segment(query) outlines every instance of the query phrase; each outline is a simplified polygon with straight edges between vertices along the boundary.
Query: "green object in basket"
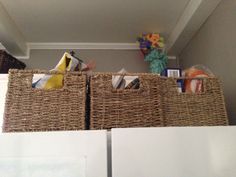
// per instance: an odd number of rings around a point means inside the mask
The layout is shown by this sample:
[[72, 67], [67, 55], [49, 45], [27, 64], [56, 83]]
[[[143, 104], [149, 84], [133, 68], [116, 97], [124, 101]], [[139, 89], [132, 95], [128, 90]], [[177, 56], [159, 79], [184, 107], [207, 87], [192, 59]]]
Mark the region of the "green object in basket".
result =
[[165, 53], [161, 51], [156, 50], [158, 49], [153, 49], [150, 53], [146, 55], [144, 60], [150, 63], [150, 64], [149, 68], [151, 73], [156, 73], [160, 74], [166, 67], [167, 65], [167, 61], [168, 57], [167, 57], [166, 53]]

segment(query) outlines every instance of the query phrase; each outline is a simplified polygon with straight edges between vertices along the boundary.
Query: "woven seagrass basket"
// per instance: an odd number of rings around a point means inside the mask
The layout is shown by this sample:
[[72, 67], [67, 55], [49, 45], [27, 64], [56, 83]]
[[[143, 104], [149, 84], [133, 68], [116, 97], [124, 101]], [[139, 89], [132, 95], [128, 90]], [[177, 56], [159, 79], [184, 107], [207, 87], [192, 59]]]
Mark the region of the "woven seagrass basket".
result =
[[133, 76], [139, 76], [140, 82], [140, 89], [136, 90], [117, 90], [112, 88], [112, 75], [117, 75], [117, 73], [97, 73], [92, 76], [90, 80], [91, 93], [90, 98], [91, 103], [90, 120], [90, 129], [105, 129], [131, 127], [147, 127], [170, 126], [211, 126], [228, 125], [228, 121], [221, 84], [218, 78], [201, 78], [203, 81], [203, 92], [194, 94], [188, 93], [179, 93], [178, 90], [177, 80], [181, 78], [173, 78], [161, 77], [151, 74], [126, 74]]
[[27, 66], [24, 63], [18, 60], [9, 54], [5, 51], [4, 50], [0, 50], [0, 73], [8, 73], [8, 70], [11, 69], [23, 69]]
[[164, 126], [162, 111], [161, 106], [161, 101], [160, 78], [158, 75], [150, 74], [139, 74], [141, 73], [124, 74], [127, 76], [138, 76], [140, 81], [140, 85], [139, 89], [114, 89], [112, 85], [112, 75], [121, 75], [116, 73], [96, 73], [91, 76], [90, 83], [90, 106], [90, 129], [109, 129], [114, 128], [137, 127], [155, 127]]
[[[167, 78], [161, 77], [162, 93], [162, 105], [164, 122], [165, 126], [211, 126], [228, 125], [228, 121], [224, 98], [222, 90], [221, 81], [217, 78], [200, 78], [203, 83], [203, 91], [199, 93], [179, 93], [177, 86], [177, 78]], [[183, 79], [197, 79], [195, 78], [180, 78]]]
[[[86, 76], [79, 72], [68, 72], [64, 73], [30, 70], [9, 70], [9, 77], [8, 90], [6, 98], [5, 110], [3, 128], [3, 132], [15, 132], [38, 131], [45, 131], [68, 130], [81, 130], [85, 129], [85, 112], [86, 90]], [[38, 89], [32, 88], [32, 80], [34, 74], [64, 74], [64, 83], [63, 88], [46, 90], [44, 89]]]

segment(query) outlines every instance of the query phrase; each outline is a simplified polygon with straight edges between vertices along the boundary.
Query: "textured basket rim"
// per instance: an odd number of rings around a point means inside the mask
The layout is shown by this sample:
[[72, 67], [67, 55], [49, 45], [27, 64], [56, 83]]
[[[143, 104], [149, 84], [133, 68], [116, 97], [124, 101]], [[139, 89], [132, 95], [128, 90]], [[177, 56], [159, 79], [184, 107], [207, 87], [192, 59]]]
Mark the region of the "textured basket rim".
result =
[[[49, 75], [60, 74], [64, 76], [68, 74], [73, 75], [81, 76], [85, 76], [87, 75], [83, 72], [77, 71], [67, 71], [63, 72], [59, 71], [52, 71], [36, 69], [28, 69], [24, 70], [18, 69], [10, 69], [9, 71], [9, 75], [13, 74], [31, 74], [33, 76], [35, 74], [47, 74]], [[30, 90], [33, 92], [40, 92], [44, 91], [49, 92], [57, 90], [58, 91], [62, 91], [66, 90], [65, 85], [65, 81], [63, 78], [63, 86], [60, 88], [45, 89], [41, 88], [32, 88], [32, 86]], [[32, 84], [33, 82], [33, 77], [32, 79]], [[7, 76], [9, 77], [11, 76]]]
[[38, 69], [9, 69], [9, 73], [25, 73], [42, 74], [64, 74], [68, 73], [73, 74], [79, 74], [91, 76], [102, 75], [114, 75], [131, 76], [155, 76], [164, 79], [172, 79], [176, 80], [187, 79], [203, 79], [201, 80], [210, 79], [218, 79], [220, 78], [215, 76], [207, 77], [171, 77], [161, 76], [161, 75], [154, 73], [141, 73], [133, 72], [135, 73], [129, 72], [125, 73], [111, 72], [94, 72], [87, 74], [89, 73], [78, 71], [53, 71]]
[[158, 74], [154, 73], [141, 73], [143, 72], [139, 73], [135, 72], [134, 73], [130, 72], [125, 73], [111, 72], [91, 72], [93, 73], [89, 74], [91, 76], [102, 75], [106, 76], [104, 75], [115, 75], [130, 76], [154, 76], [164, 79], [174, 79], [178, 80], [185, 79], [218, 79], [218, 77], [217, 76], [203, 77], [172, 77], [162, 76]]
[[[207, 80], [209, 80], [214, 79], [212, 80], [218, 79], [219, 81], [219, 78], [217, 77], [172, 77], [160, 76], [159, 74], [151, 73], [126, 73], [108, 72], [92, 72], [94, 73], [90, 74], [91, 77], [102, 76], [114, 76], [118, 75], [123, 76], [149, 76], [158, 77], [159, 79], [170, 80], [176, 81], [179, 80], [189, 80], [187, 79], [194, 80], [202, 80], [206, 83], [203, 84], [206, 84]], [[140, 87], [139, 89], [130, 89], [129, 91], [126, 89], [114, 89], [116, 88], [112, 89], [112, 92], [117, 93], [117, 92], [122, 93], [125, 91], [130, 92], [138, 92], [140, 91]], [[196, 93], [190, 93], [186, 92], [176, 93], [179, 95], [202, 95], [207, 93], [207, 91], [202, 91], [204, 92]], [[177, 84], [176, 87], [177, 89]]]
[[77, 71], [55, 71], [57, 70], [53, 71], [46, 70], [36, 69], [23, 69], [25, 70], [17, 69], [10, 69], [9, 72], [9, 74], [20, 73], [38, 74], [62, 74], [64, 75], [68, 73], [74, 75], [78, 75], [78, 74], [82, 75], [86, 75], [86, 73], [85, 72]]

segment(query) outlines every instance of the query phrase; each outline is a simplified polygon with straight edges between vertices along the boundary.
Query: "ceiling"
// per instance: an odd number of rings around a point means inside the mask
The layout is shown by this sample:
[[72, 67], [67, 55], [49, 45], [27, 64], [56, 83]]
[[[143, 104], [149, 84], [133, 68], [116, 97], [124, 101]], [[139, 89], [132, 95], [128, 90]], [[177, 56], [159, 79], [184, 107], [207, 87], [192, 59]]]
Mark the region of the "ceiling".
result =
[[123, 43], [130, 42], [135, 42], [137, 36], [143, 32], [158, 32], [167, 38], [177, 23], [189, 0], [178, 0], [178, 4], [175, 0], [90, 0], [18, 0], [0, 0], [3, 5], [22, 33], [27, 42], [115, 42]]
[[137, 50], [138, 48], [136, 41], [137, 36], [143, 33], [154, 32], [160, 33], [166, 40], [166, 47], [168, 54], [177, 56], [191, 39], [199, 29], [220, 2], [222, 0], [127, 0], [0, 0], [0, 42], [9, 52], [15, 56], [29, 57], [31, 49], [96, 49]]

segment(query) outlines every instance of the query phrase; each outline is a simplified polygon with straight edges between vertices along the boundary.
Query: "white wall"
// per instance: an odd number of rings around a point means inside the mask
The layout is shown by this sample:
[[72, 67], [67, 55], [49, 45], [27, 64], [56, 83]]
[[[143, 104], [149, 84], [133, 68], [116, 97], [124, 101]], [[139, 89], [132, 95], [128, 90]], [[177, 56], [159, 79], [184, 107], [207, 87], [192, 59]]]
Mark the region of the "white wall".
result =
[[203, 64], [209, 67], [216, 75], [220, 77], [223, 82], [224, 92], [226, 99], [227, 108], [230, 119], [231, 124], [236, 124], [236, 69], [235, 71], [236, 63], [236, 0], [222, 0], [220, 4], [195, 36], [190, 42], [184, 50], [180, 56], [180, 65], [184, 68], [197, 64]]

